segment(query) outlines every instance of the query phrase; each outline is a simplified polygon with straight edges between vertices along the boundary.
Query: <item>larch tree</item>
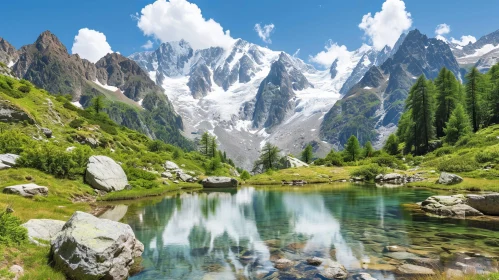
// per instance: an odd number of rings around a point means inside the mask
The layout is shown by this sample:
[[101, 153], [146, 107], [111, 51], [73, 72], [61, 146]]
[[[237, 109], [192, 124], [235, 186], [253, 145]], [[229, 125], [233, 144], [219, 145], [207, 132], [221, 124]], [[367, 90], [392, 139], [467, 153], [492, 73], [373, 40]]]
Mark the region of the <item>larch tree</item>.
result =
[[467, 81], [466, 86], [466, 105], [468, 113], [471, 119], [473, 131], [476, 132], [479, 130], [482, 117], [482, 112], [481, 107], [484, 87], [484, 83], [482, 75], [476, 67], [473, 67], [470, 71], [466, 76]]
[[434, 118], [434, 94], [435, 88], [431, 81], [427, 81], [422, 74], [410, 90], [406, 105], [408, 109], [412, 109], [412, 113], [411, 118], [414, 124], [414, 130], [415, 130], [413, 142], [416, 154], [423, 154], [430, 150], [430, 141], [435, 137]]
[[362, 152], [362, 150], [359, 142], [357, 138], [353, 134], [348, 140], [345, 147], [345, 152], [349, 160], [354, 161], [358, 160], [359, 159]]
[[388, 138], [383, 148], [387, 153], [391, 155], [395, 155], [398, 154], [398, 149], [399, 141], [396, 135], [395, 134], [391, 134]]
[[464, 108], [461, 104], [458, 104], [452, 113], [450, 118], [446, 125], [445, 132], [446, 136], [445, 137], [445, 141], [450, 144], [454, 144], [463, 136], [467, 135], [471, 133], [471, 125], [470, 120]]
[[307, 164], [311, 162], [313, 158], [313, 149], [312, 145], [308, 144], [302, 152], [301, 156], [301, 160]]
[[453, 73], [449, 70], [443, 67], [435, 81], [436, 91], [436, 105], [435, 120], [436, 136], [441, 137], [445, 135], [444, 131], [445, 125], [448, 121], [453, 110], [458, 102], [458, 95], [459, 89], [458, 82]]
[[374, 150], [374, 149], [370, 141], [368, 141], [364, 146], [364, 156], [367, 158], [369, 158], [373, 156]]

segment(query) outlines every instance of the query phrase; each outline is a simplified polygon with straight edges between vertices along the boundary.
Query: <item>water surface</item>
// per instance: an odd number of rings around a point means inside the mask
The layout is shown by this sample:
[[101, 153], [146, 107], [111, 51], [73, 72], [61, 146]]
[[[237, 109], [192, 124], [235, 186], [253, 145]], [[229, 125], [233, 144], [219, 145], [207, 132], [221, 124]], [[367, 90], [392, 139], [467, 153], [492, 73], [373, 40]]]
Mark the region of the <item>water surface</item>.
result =
[[[413, 204], [437, 193], [431, 190], [406, 188], [385, 188], [363, 185], [340, 184], [332, 185], [280, 188], [244, 188], [230, 192], [207, 192], [185, 193], [154, 200], [129, 205], [128, 212], [122, 221], [131, 225], [137, 236], [145, 245], [144, 262], [145, 270], [131, 279], [257, 279], [277, 277], [281, 279], [311, 279], [321, 269], [306, 265], [305, 261], [308, 257], [315, 256], [332, 259], [344, 265], [352, 275], [359, 272], [367, 272], [379, 279], [394, 279], [400, 277], [393, 271], [404, 263], [418, 263], [420, 259], [434, 261], [431, 265], [434, 269], [459, 268], [456, 264], [462, 263], [476, 267], [477, 272], [495, 269], [494, 258], [499, 255], [499, 249], [490, 245], [497, 241], [499, 224], [494, 222], [472, 221], [432, 218], [414, 210]], [[288, 271], [278, 272], [272, 262], [280, 258], [286, 258], [296, 261], [296, 266]], [[395, 254], [382, 251], [387, 244], [405, 247], [409, 252]]]

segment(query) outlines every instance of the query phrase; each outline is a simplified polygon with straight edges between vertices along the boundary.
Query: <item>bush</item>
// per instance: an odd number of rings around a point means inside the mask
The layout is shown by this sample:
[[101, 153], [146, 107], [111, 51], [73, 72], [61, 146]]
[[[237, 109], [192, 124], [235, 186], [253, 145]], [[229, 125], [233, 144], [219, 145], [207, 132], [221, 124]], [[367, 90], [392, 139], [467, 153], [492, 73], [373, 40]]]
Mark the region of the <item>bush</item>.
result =
[[72, 120], [69, 124], [69, 126], [75, 129], [79, 128], [83, 126], [84, 122], [82, 119], [76, 119]]
[[352, 172], [350, 176], [356, 177], [360, 177], [367, 181], [374, 181], [375, 177], [380, 174], [386, 173], [386, 168], [382, 167], [377, 164], [371, 164], [369, 165], [360, 167]]
[[479, 168], [478, 164], [473, 158], [465, 157], [453, 157], [453, 158], [442, 161], [438, 166], [439, 171], [452, 172], [467, 172], [475, 170]]
[[241, 179], [245, 181], [251, 178], [251, 176], [249, 172], [245, 170], [243, 170], [240, 176]]
[[33, 142], [27, 135], [23, 134], [20, 130], [16, 129], [10, 129], [12, 130], [7, 130], [0, 133], [0, 153], [7, 153], [20, 154], [23, 150], [25, 146], [29, 143]]
[[138, 179], [136, 180], [130, 181], [130, 185], [135, 188], [139, 188], [150, 189], [157, 188], [159, 187], [159, 183], [155, 181], [151, 181], [142, 179]]
[[28, 238], [27, 229], [21, 226], [22, 223], [20, 219], [15, 216], [10, 214], [6, 212], [0, 212], [0, 244], [9, 246], [14, 245], [19, 245], [25, 242]]
[[19, 166], [34, 168], [53, 175], [60, 178], [73, 178], [77, 175], [83, 175], [85, 171], [88, 160], [92, 153], [92, 149], [87, 146], [80, 146], [70, 152], [66, 152], [66, 148], [52, 143], [43, 143], [31, 147], [27, 147], [21, 154], [21, 158], [17, 162]]
[[124, 170], [127, 175], [127, 177], [130, 181], [143, 180], [152, 181], [156, 180], [157, 176], [154, 174], [141, 169], [130, 167], [125, 167]]
[[448, 147], [443, 147], [438, 149], [434, 151], [434, 154], [438, 157], [439, 157], [450, 154], [456, 149], [454, 147], [446, 146]]
[[387, 167], [396, 169], [400, 169], [404, 170], [407, 169], [406, 165], [400, 160], [393, 156], [386, 155], [381, 157], [373, 158], [370, 162], [375, 163], [382, 167]]
[[19, 86], [18, 90], [23, 93], [29, 93], [31, 90], [32, 89], [28, 86], [26, 85], [22, 85], [20, 86]]
[[475, 160], [479, 163], [497, 162], [497, 160], [499, 157], [499, 152], [498, 150], [494, 150], [492, 151], [482, 151], [478, 152], [475, 156]]

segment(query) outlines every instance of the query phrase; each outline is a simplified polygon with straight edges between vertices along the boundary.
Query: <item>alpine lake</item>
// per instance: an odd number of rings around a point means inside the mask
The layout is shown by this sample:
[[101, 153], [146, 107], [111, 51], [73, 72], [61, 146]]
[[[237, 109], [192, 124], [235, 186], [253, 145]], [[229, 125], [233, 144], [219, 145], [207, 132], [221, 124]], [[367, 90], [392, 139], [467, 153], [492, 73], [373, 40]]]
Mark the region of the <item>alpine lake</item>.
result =
[[[217, 190], [175, 193], [152, 199], [132, 201], [127, 204], [113, 205], [102, 217], [121, 221], [130, 225], [138, 238], [145, 246], [142, 263], [144, 270], [130, 279], [136, 280], [155, 279], [322, 279], [320, 273], [324, 266], [308, 265], [307, 259], [314, 257], [330, 259], [343, 265], [348, 271], [350, 280], [356, 274], [365, 272], [377, 279], [421, 279], [421, 275], [400, 274], [399, 267], [406, 263], [429, 268], [438, 276], [445, 271], [472, 273], [497, 272], [499, 255], [499, 220], [482, 218], [461, 220], [427, 216], [417, 204], [430, 196], [449, 192], [407, 187], [389, 187], [343, 183], [330, 185], [310, 185], [303, 187], [273, 186], [243, 187], [231, 190]], [[275, 262], [279, 259], [292, 260], [292, 265], [284, 269], [275, 269]]]

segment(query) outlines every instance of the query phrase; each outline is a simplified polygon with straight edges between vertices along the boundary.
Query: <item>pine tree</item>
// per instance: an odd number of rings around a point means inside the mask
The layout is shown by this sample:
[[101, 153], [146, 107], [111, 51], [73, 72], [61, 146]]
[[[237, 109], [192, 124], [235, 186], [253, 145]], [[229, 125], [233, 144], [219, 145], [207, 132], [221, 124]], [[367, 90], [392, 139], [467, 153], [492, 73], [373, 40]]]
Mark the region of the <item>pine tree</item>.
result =
[[367, 158], [369, 158], [373, 156], [374, 150], [370, 141], [368, 141], [364, 146], [364, 156]]
[[407, 154], [411, 152], [414, 145], [414, 134], [415, 132], [414, 127], [414, 123], [412, 120], [412, 110], [410, 109], [404, 112], [401, 117], [398, 124], [398, 128], [396, 134], [398, 138], [400, 143], [405, 143], [404, 149], [404, 153]]
[[391, 155], [395, 155], [398, 154], [398, 149], [399, 141], [396, 135], [395, 134], [391, 134], [388, 138], [383, 148], [387, 153]]
[[360, 144], [357, 138], [356, 138], [353, 134], [348, 140], [345, 147], [345, 152], [349, 160], [354, 161], [358, 160], [362, 152]]
[[445, 140], [447, 143], [454, 144], [463, 136], [471, 133], [471, 125], [470, 120], [463, 107], [460, 103], [452, 113], [450, 118], [446, 125], [445, 131], [446, 137], [445, 135]]
[[435, 81], [436, 90], [436, 107], [435, 118], [436, 136], [440, 137], [444, 136], [444, 132], [445, 124], [449, 119], [451, 114], [455, 107], [458, 102], [458, 90], [459, 92], [458, 82], [453, 73], [449, 70], [443, 67]]
[[208, 132], [204, 132], [202, 136], [199, 143], [200, 151], [203, 155], [208, 156], [210, 156], [210, 146], [211, 136]]
[[466, 76], [467, 81], [466, 86], [466, 102], [468, 114], [469, 114], [471, 119], [473, 130], [475, 132], [479, 131], [482, 115], [482, 111], [481, 109], [483, 93], [483, 78], [481, 74], [476, 67], [473, 67], [469, 73]]
[[271, 144], [271, 143], [267, 142], [262, 149], [259, 158], [255, 163], [254, 170], [258, 170], [259, 169], [262, 171], [270, 170], [272, 169], [276, 169], [278, 166], [279, 159], [279, 155], [280, 151], [278, 147]]
[[487, 108], [488, 124], [499, 124], [499, 64], [492, 67], [487, 74], [488, 85], [487, 90], [488, 91], [487, 98]]
[[209, 151], [209, 155], [213, 158], [215, 158], [217, 155], [217, 146], [218, 148], [217, 142], [217, 138], [216, 136], [212, 136], [211, 138], [210, 136], [209, 143], [210, 146]]
[[313, 148], [310, 144], [306, 146], [306, 147], [302, 152], [301, 156], [301, 160], [307, 164], [311, 162], [313, 158]]
[[94, 97], [91, 102], [93, 110], [94, 110], [96, 114], [99, 114], [102, 110], [104, 108], [104, 104], [103, 99], [101, 95], [97, 95], [99, 96]]
[[411, 89], [407, 101], [407, 108], [412, 110], [412, 114], [411, 118], [414, 123], [414, 128], [415, 132], [413, 136], [413, 141], [416, 154], [422, 154], [430, 150], [430, 141], [434, 138], [435, 132], [434, 125], [434, 93], [435, 89], [433, 83], [426, 81], [424, 75], [421, 75]]

